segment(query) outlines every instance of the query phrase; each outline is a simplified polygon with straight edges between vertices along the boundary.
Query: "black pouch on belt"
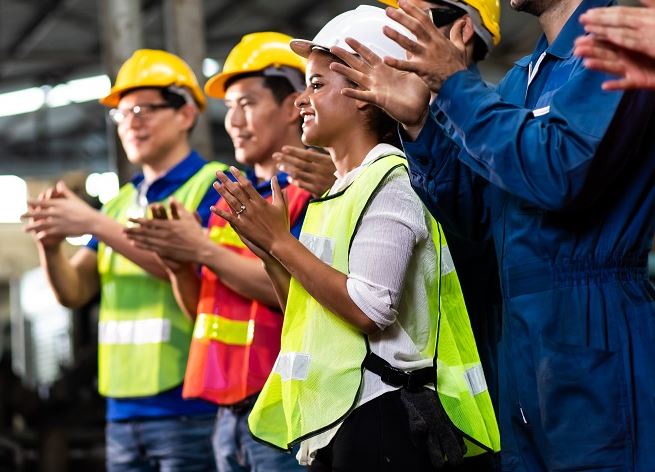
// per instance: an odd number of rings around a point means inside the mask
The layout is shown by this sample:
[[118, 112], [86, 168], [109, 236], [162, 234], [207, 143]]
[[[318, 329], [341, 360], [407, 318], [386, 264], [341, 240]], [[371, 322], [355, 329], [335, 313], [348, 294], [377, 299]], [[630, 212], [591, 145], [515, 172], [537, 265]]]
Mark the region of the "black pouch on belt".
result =
[[439, 400], [436, 392], [424, 386], [434, 382], [434, 368], [430, 367], [410, 372], [405, 372], [394, 367], [385, 360], [371, 352], [365, 357], [364, 368], [380, 376], [384, 383], [401, 388], [400, 397], [408, 415], [412, 442], [420, 450], [422, 444], [426, 444], [432, 466], [437, 469], [443, 467], [447, 463], [451, 465], [458, 465], [462, 464], [466, 448], [461, 434], [451, 422]]

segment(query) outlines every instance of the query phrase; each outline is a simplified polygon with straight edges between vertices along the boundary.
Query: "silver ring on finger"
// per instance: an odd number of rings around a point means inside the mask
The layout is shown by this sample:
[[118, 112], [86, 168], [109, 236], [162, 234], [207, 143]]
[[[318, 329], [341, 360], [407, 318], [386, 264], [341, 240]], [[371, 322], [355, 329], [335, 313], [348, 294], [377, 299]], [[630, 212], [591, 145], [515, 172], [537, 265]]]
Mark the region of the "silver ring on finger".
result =
[[242, 204], [241, 204], [239, 209], [236, 211], [235, 212], [236, 215], [240, 215], [242, 213], [246, 210], [246, 206]]

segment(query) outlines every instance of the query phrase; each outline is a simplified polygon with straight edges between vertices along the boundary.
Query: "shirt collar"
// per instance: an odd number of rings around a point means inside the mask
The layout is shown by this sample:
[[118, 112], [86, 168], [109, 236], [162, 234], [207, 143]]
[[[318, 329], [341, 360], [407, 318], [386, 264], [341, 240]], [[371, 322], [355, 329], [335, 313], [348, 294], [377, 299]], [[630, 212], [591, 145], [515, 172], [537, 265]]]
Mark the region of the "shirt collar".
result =
[[394, 146], [388, 144], [380, 143], [373, 147], [367, 154], [359, 166], [351, 170], [341, 177], [336, 172], [335, 175], [337, 178], [329, 192], [330, 195], [340, 192], [350, 185], [364, 168], [381, 157], [389, 155], [396, 155], [404, 157], [404, 152]]
[[[149, 184], [151, 186], [156, 183], [163, 183], [168, 185], [185, 182], [199, 170], [206, 162], [196, 151], [192, 150], [188, 156], [170, 169], [162, 176]], [[144, 176], [143, 172], [136, 173], [131, 181], [134, 186], [137, 187], [144, 181]]]

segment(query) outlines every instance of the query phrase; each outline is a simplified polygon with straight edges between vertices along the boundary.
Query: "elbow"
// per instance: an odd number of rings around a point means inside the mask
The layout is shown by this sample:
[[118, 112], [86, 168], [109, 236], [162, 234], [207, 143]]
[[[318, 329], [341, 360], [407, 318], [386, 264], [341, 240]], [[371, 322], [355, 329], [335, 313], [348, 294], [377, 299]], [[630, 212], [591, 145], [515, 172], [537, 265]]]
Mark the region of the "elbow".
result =
[[381, 329], [374, 321], [369, 318], [365, 316], [366, 319], [362, 321], [360, 328], [361, 331], [368, 336], [374, 335], [375, 334], [381, 331]]

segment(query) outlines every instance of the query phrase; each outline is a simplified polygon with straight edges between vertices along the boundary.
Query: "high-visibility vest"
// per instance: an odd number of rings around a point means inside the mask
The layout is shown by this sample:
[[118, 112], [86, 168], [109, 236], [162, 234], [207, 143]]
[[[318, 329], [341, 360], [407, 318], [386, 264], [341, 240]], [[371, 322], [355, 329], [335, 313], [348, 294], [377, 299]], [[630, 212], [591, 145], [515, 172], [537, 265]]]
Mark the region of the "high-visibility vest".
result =
[[[363, 363], [369, 348], [365, 335], [316, 301], [296, 280], [291, 279], [282, 334], [281, 350], [274, 368], [249, 417], [249, 425], [253, 434], [261, 440], [279, 448], [288, 449], [294, 444], [339, 424], [356, 407], [363, 376]], [[438, 396], [452, 422], [463, 434], [467, 443], [467, 455], [476, 455], [488, 450], [499, 451], [500, 443], [498, 429], [458, 280], [440, 226], [430, 217], [432, 237], [441, 273], [408, 273], [406, 277], [413, 277], [415, 284], [423, 283], [428, 295], [432, 327], [422, 357], [434, 360]], [[344, 191], [310, 202], [300, 239], [317, 257], [343, 273], [347, 273], [350, 246], [366, 207], [386, 177], [395, 169], [406, 168], [406, 160], [397, 156], [383, 156], [367, 166]]]
[[[269, 375], [279, 351], [283, 315], [278, 307], [269, 307], [255, 300], [245, 298], [228, 287], [207, 267], [203, 265], [198, 311], [190, 349], [183, 389], [184, 398], [201, 398], [223, 405], [234, 404], [260, 391]], [[243, 243], [231, 226], [222, 218], [212, 215], [209, 222], [210, 237], [214, 242], [244, 257], [257, 258]], [[295, 186], [289, 185], [285, 188], [289, 206], [289, 217], [292, 225], [305, 210], [311, 194]], [[226, 202], [222, 198], [215, 206], [226, 211], [230, 211]]]
[[[117, 398], [150, 396], [179, 385], [183, 380], [193, 323], [181, 310], [177, 304], [169, 282], [152, 276], [140, 267], [102, 242], [98, 246], [98, 269], [100, 277], [101, 295], [99, 330], [99, 390], [102, 395]], [[225, 169], [224, 165], [214, 162], [206, 164], [172, 195], [190, 211], [194, 212], [215, 179], [215, 171]], [[127, 184], [120, 189], [118, 196], [104, 206], [103, 213], [122, 224], [126, 224], [129, 217], [133, 216], [139, 191], [131, 184]]]

